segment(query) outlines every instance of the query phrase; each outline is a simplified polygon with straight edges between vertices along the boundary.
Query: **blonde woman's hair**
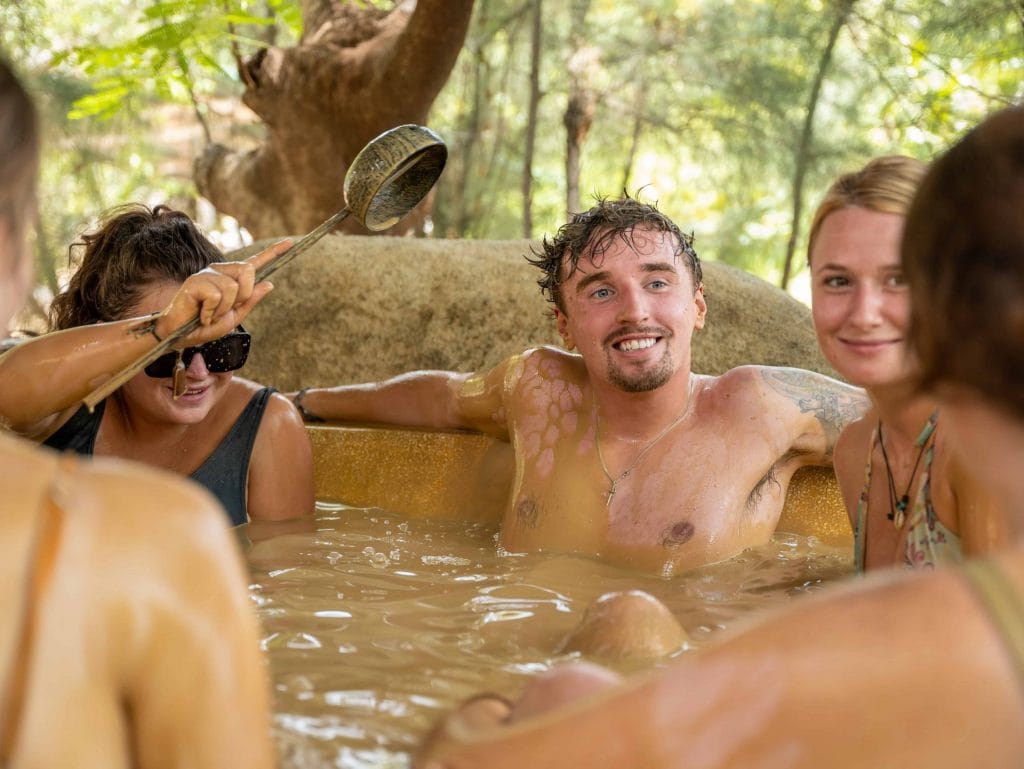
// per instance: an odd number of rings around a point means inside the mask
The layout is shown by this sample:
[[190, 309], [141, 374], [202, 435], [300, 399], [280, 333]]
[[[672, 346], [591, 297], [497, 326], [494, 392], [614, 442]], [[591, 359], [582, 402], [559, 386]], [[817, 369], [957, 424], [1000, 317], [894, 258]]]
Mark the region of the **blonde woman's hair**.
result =
[[807, 256], [809, 264], [816, 238], [824, 221], [830, 214], [845, 208], [858, 207], [877, 212], [906, 216], [917, 189], [927, 169], [927, 165], [922, 161], [902, 155], [877, 157], [866, 164], [862, 169], [840, 176], [830, 187], [819, 205], [812, 222], [808, 239]]

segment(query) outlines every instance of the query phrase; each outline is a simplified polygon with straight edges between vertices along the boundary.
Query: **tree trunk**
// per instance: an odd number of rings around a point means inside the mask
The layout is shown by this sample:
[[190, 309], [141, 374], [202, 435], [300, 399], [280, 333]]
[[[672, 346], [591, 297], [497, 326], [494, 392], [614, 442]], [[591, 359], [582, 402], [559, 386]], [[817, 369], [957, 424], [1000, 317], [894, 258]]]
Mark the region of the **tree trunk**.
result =
[[[307, 232], [343, 207], [343, 183], [346, 170], [360, 149], [381, 132], [404, 123], [425, 124], [430, 107], [451, 72], [465, 38], [474, 0], [404, 0], [388, 13], [368, 4], [361, 7], [329, 0], [301, 0], [304, 33], [295, 48], [267, 47], [242, 64], [240, 75], [247, 86], [242, 100], [264, 121], [267, 134], [262, 144], [249, 151], [236, 151], [217, 144], [210, 145], [195, 162], [194, 175], [199, 190], [222, 212], [232, 215], [257, 238]], [[405, 234], [421, 226], [430, 207], [428, 199], [387, 234]], [[342, 232], [367, 232], [353, 217], [338, 227]]]
[[541, 97], [540, 82], [540, 71], [542, 24], [542, 0], [533, 0], [532, 17], [531, 48], [530, 89], [526, 130], [522, 180], [523, 214], [523, 237], [528, 239], [533, 236], [532, 203], [533, 160], [535, 148], [538, 106]]
[[835, 15], [825, 48], [822, 52], [809, 96], [802, 130], [796, 154], [793, 187], [793, 207], [790, 236], [787, 245], [782, 276], [780, 285], [783, 290], [787, 288], [791, 276], [793, 259], [799, 234], [803, 199], [803, 186], [807, 169], [811, 161], [814, 119], [822, 85], [828, 68], [831, 62], [835, 44], [842, 29], [845, 25], [852, 10], [855, 0], [838, 0], [835, 9]]
[[[470, 182], [473, 167], [476, 162], [485, 100], [491, 69], [485, 46], [473, 48], [473, 62], [470, 92], [465, 100], [468, 110], [460, 124], [459, 133], [462, 138], [455, 165], [459, 173], [448, 178], [446, 188], [452, 191], [449, 207], [449, 217], [455, 225], [446, 227], [441, 231], [444, 237], [464, 237], [468, 226], [469, 214], [468, 207]], [[486, 2], [481, 2], [478, 11], [477, 22], [482, 29], [487, 23]]]
[[623, 168], [621, 188], [623, 192], [628, 192], [642, 132], [644, 125], [644, 112], [646, 105], [646, 83], [642, 78], [638, 84], [634, 106], [633, 124], [629, 146]]
[[55, 261], [55, 252], [51, 247], [41, 214], [37, 210], [35, 220], [35, 240], [36, 264], [39, 275], [43, 280], [45, 286], [55, 295], [60, 291], [59, 280], [56, 272]]
[[590, 0], [573, 0], [571, 11], [571, 50], [568, 63], [569, 87], [568, 103], [563, 118], [566, 134], [566, 210], [569, 215], [582, 209], [579, 189], [580, 171], [580, 158], [583, 144], [593, 122], [596, 109], [596, 97], [590, 85], [590, 71], [596, 61], [596, 50], [585, 43], [585, 19], [590, 6]]

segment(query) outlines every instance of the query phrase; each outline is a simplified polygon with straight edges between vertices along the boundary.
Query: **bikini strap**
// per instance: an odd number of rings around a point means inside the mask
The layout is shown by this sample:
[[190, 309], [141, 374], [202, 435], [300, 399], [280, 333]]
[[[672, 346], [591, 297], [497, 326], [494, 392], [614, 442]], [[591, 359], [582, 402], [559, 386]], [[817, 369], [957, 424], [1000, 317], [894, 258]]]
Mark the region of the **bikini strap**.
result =
[[50, 582], [62, 536], [64, 513], [61, 503], [66, 497], [66, 479], [71, 473], [76, 462], [72, 455], [64, 455], [59, 460], [57, 469], [44, 498], [33, 545], [27, 564], [21, 630], [15, 646], [10, 678], [5, 698], [0, 704], [0, 766], [6, 766], [18, 734], [23, 711], [40, 601]]
[[1024, 693], [1024, 602], [1018, 589], [1006, 576], [996, 563], [988, 560], [972, 560], [964, 563], [960, 568], [967, 581], [988, 613], [991, 620], [995, 626], [1017, 674], [1022, 693]]

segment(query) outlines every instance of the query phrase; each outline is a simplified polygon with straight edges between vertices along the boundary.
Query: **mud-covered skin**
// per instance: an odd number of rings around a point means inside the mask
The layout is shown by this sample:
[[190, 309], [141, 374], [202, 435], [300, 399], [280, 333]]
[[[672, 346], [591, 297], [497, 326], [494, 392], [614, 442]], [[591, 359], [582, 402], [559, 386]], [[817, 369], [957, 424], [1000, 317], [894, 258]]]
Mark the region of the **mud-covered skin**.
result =
[[454, 425], [475, 427], [512, 441], [517, 462], [514, 486], [502, 532], [503, 546], [513, 550], [577, 552], [665, 575], [730, 557], [748, 547], [763, 544], [775, 530], [792, 474], [804, 464], [829, 464], [834, 443], [845, 424], [863, 413], [868, 401], [861, 391], [820, 375], [796, 369], [742, 366], [716, 377], [691, 374], [691, 337], [703, 328], [708, 310], [702, 291], [664, 233], [634, 230], [628, 240], [612, 240], [599, 255], [583, 258], [561, 284], [562, 304], [553, 311], [566, 350], [544, 347], [527, 350], [484, 374], [463, 377], [455, 394]]
[[[799, 466], [828, 463], [834, 439], [845, 421], [861, 413], [865, 401], [860, 391], [814, 373], [754, 366], [737, 368], [719, 377], [693, 375], [693, 402], [686, 417], [651, 450], [620, 484], [610, 506], [605, 506], [609, 482], [596, 455], [593, 397], [580, 356], [547, 346], [529, 351], [491, 372], [487, 378], [502, 383], [501, 400], [517, 462], [515, 485], [502, 530], [502, 544], [511, 550], [580, 552], [649, 571], [669, 574], [728, 557], [770, 538], [781, 512], [789, 480]], [[640, 446], [632, 443], [623, 452], [613, 445], [607, 453], [609, 466], [624, 467]], [[475, 403], [484, 391], [477, 385]]]
[[859, 391], [823, 376], [797, 370], [743, 366], [716, 377], [691, 374], [691, 340], [703, 328], [708, 310], [703, 291], [670, 237], [660, 232], [632, 229], [629, 239], [611, 239], [597, 255], [584, 256], [560, 284], [561, 304], [552, 311], [565, 348], [537, 347], [511, 357], [488, 371], [466, 374], [442, 371], [412, 372], [384, 382], [307, 391], [303, 404], [321, 417], [423, 427], [478, 430], [512, 443], [517, 470], [500, 537], [509, 550], [583, 553], [642, 570], [666, 575], [729, 557], [750, 546], [764, 543], [776, 528], [792, 473], [804, 464], [829, 464], [835, 436], [866, 400]]

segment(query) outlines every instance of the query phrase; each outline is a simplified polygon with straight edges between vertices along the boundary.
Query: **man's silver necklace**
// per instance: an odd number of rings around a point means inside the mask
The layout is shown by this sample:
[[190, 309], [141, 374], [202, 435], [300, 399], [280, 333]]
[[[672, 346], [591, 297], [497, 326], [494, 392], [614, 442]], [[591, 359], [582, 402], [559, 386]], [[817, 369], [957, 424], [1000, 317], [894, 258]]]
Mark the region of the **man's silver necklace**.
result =
[[600, 423], [596, 397], [594, 403], [595, 437], [598, 457], [602, 470], [610, 483], [610, 487], [606, 495], [606, 508], [610, 509], [611, 504], [621, 482], [627, 478], [649, 451], [687, 416], [693, 397], [693, 381], [691, 378], [687, 403], [682, 412], [670, 423], [664, 428], [640, 450], [630, 465], [616, 478], [611, 475], [604, 460], [600, 444]]

